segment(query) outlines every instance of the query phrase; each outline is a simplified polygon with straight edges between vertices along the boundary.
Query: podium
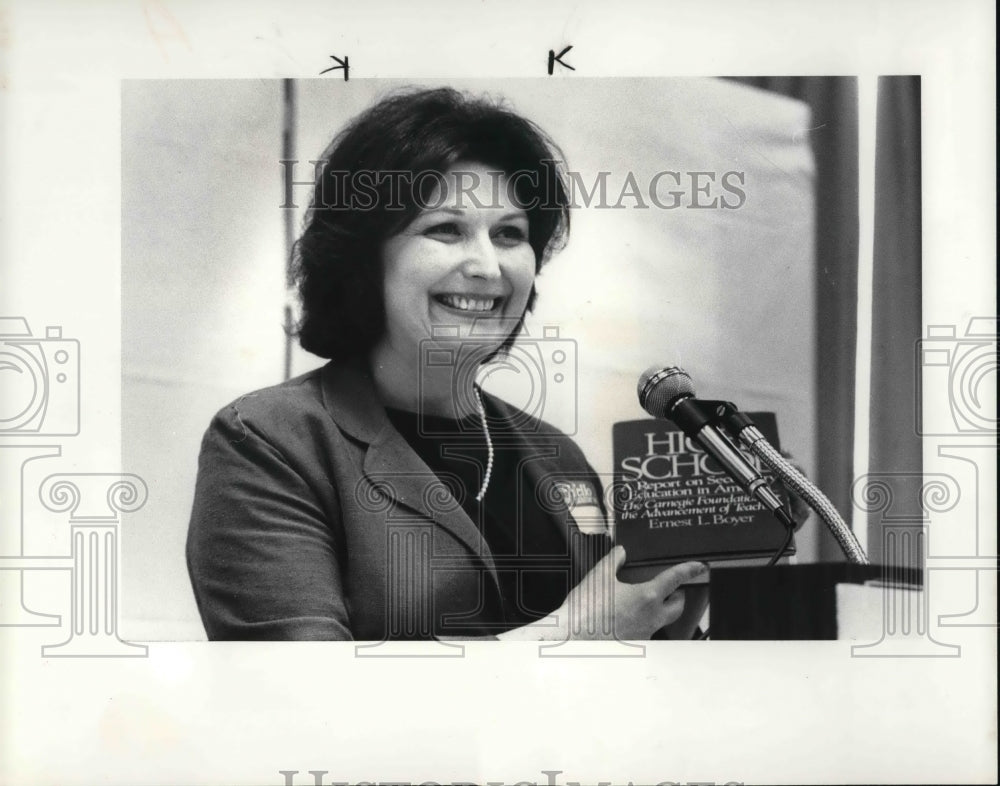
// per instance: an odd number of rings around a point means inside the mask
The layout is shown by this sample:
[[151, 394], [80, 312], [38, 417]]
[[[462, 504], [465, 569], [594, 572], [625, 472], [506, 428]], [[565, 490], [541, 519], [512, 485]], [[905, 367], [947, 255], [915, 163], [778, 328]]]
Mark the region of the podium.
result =
[[710, 578], [710, 628], [712, 640], [827, 640], [854, 637], [850, 631], [884, 632], [887, 624], [900, 628], [889, 632], [907, 635], [926, 633], [926, 603], [923, 590], [923, 571], [917, 568], [841, 563], [817, 563], [766, 567], [713, 567]]

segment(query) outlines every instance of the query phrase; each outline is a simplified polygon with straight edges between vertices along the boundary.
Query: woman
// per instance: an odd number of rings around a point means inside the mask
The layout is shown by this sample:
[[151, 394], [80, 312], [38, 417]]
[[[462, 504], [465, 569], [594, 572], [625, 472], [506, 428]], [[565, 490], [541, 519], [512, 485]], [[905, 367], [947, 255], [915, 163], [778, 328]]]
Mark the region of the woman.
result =
[[217, 413], [203, 442], [187, 549], [189, 571], [206, 631], [212, 639], [305, 639], [470, 638], [553, 640], [602, 637], [645, 638], [679, 618], [685, 601], [680, 586], [705, 569], [696, 562], [670, 568], [645, 584], [623, 585], [613, 577], [625, 554], [602, 534], [583, 534], [573, 520], [568, 487], [602, 507], [599, 480], [576, 445], [559, 431], [482, 392], [475, 379], [487, 360], [509, 351], [535, 298], [534, 278], [569, 230], [568, 199], [555, 167], [556, 149], [532, 123], [494, 104], [444, 89], [404, 93], [381, 101], [354, 120], [331, 144], [295, 255], [303, 310], [299, 335], [302, 347], [331, 361], [326, 367], [280, 385], [245, 396]]

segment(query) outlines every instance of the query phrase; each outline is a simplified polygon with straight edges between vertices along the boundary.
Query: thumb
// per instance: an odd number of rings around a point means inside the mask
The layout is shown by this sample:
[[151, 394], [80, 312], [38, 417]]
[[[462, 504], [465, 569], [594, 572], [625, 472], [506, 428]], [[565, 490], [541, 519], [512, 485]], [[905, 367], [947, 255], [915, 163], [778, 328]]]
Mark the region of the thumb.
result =
[[615, 575], [624, 564], [626, 560], [626, 553], [623, 546], [617, 545], [610, 550], [594, 567], [600, 566], [606, 568], [611, 567]]
[[700, 562], [690, 561], [669, 567], [650, 580], [650, 584], [655, 584], [658, 594], [665, 598], [685, 584], [702, 576], [708, 571], [708, 566]]

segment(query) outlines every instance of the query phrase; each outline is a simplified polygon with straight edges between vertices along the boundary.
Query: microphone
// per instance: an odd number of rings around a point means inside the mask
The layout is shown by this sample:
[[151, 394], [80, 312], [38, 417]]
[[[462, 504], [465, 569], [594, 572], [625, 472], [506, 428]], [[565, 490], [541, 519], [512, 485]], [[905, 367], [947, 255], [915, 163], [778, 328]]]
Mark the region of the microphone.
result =
[[722, 466], [729, 475], [750, 495], [784, 521], [787, 516], [782, 501], [770, 488], [763, 477], [747, 460], [721, 429], [714, 425], [709, 413], [721, 416], [737, 410], [735, 406], [726, 402], [708, 402], [697, 399], [691, 377], [680, 367], [660, 367], [654, 366], [641, 373], [638, 383], [638, 395], [640, 406], [653, 417], [668, 419], [676, 423], [686, 435], [697, 443]]

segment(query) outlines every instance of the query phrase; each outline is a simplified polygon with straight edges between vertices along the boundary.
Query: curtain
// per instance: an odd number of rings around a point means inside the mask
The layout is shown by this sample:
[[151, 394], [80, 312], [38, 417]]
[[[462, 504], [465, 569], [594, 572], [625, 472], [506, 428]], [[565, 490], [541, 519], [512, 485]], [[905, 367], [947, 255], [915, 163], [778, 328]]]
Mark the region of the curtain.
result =
[[917, 529], [906, 539], [898, 526], [891, 529], [897, 554], [884, 553], [882, 516], [888, 513], [895, 520], [921, 521], [922, 456], [921, 443], [915, 427], [917, 361], [914, 343], [921, 337], [921, 189], [920, 80], [919, 76], [887, 76], [878, 79], [875, 186], [875, 226], [874, 247], [869, 472], [887, 485], [891, 495], [891, 510], [877, 510], [870, 513], [868, 549], [872, 562], [922, 568], [922, 554], [911, 547], [919, 542]]
[[[851, 487], [854, 479], [853, 450], [857, 324], [857, 284], [859, 236], [858, 207], [858, 101], [857, 80], [853, 77], [732, 77], [734, 81], [786, 95], [807, 103], [813, 113], [809, 133], [816, 164], [816, 276], [815, 281], [816, 357], [816, 399], [818, 451], [815, 481], [848, 521], [851, 513]], [[819, 542], [819, 560], [836, 560], [842, 557], [838, 544], [824, 527]]]
[[[871, 353], [869, 471], [891, 487], [894, 517], [920, 520], [919, 488], [922, 469], [921, 442], [914, 426], [917, 375], [915, 343], [921, 334], [921, 196], [920, 83], [918, 75], [879, 77], [876, 128], [875, 219]], [[816, 481], [847, 520], [852, 510], [851, 488], [854, 478], [852, 435], [854, 430], [854, 397], [857, 329], [858, 196], [858, 119], [856, 78], [844, 77], [739, 77], [734, 80], [797, 98], [809, 104], [813, 114], [811, 136], [817, 168], [816, 277], [818, 443], [820, 448]], [[868, 550], [873, 562], [883, 562], [882, 510], [869, 514]], [[831, 536], [825, 533], [820, 543], [820, 559], [839, 559], [842, 554]], [[890, 561], [918, 566], [919, 555], [897, 555]]]

